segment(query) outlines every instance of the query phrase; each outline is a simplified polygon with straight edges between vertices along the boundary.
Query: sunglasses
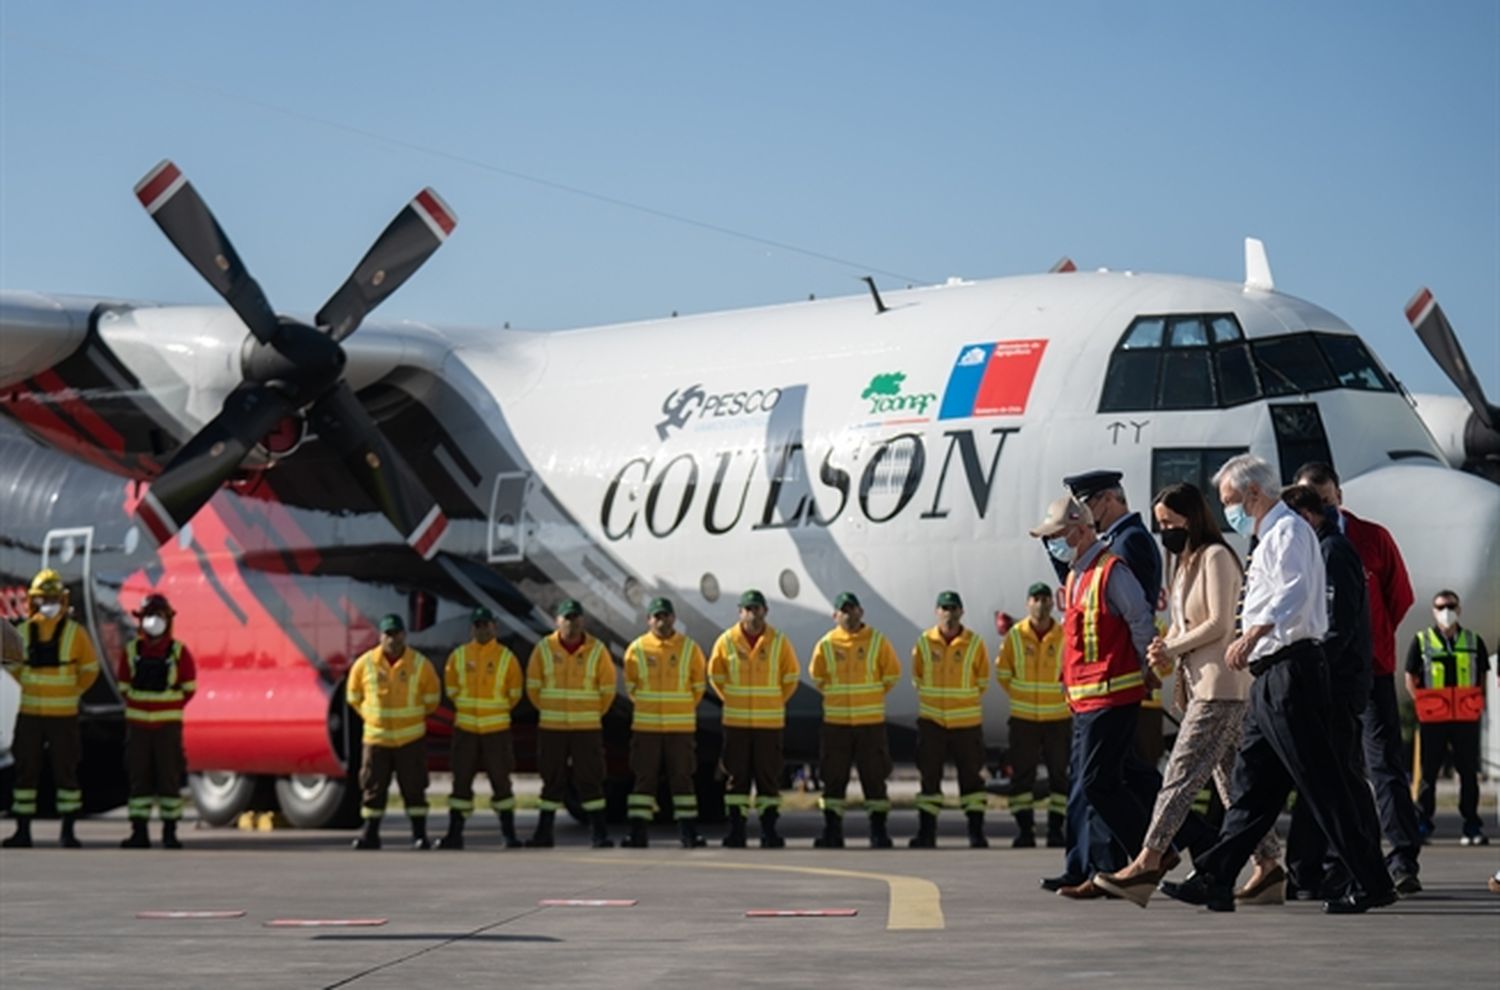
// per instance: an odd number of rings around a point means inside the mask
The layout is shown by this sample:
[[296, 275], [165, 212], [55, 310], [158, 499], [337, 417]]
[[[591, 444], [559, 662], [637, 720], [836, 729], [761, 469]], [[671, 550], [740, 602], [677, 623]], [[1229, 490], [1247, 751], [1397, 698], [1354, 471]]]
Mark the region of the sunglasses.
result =
[[1460, 607], [1458, 602], [1454, 601], [1450, 601], [1446, 602], [1435, 602], [1433, 607], [1436, 609], [1456, 609]]

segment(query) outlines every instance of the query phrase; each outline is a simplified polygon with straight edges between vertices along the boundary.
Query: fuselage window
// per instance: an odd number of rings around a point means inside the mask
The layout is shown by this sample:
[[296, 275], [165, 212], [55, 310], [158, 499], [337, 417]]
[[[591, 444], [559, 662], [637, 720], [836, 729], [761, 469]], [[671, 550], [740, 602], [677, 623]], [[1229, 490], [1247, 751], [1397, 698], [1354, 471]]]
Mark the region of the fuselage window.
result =
[[1270, 406], [1271, 419], [1276, 439], [1283, 483], [1290, 484], [1298, 467], [1312, 461], [1332, 464], [1333, 460], [1318, 405], [1310, 403], [1275, 404]]
[[1359, 339], [1354, 337], [1329, 334], [1317, 334], [1316, 338], [1337, 380], [1340, 387], [1373, 391], [1393, 391], [1393, 387]]
[[1238, 405], [1253, 400], [1259, 396], [1261, 391], [1249, 353], [1248, 345], [1240, 343], [1233, 346], [1218, 349], [1215, 356], [1217, 365], [1219, 391], [1221, 404], [1226, 407]]
[[[1231, 458], [1248, 451], [1247, 447], [1218, 447], [1214, 448], [1159, 448], [1152, 451], [1152, 492], [1158, 492], [1168, 485], [1177, 482], [1186, 482], [1197, 486], [1204, 494], [1222, 532], [1229, 529], [1211, 479], [1221, 466]], [[1153, 516], [1152, 525], [1153, 532], [1157, 529]]]
[[1205, 348], [1169, 352], [1163, 356], [1155, 405], [1156, 409], [1184, 409], [1213, 408], [1216, 404], [1210, 352]]
[[1215, 316], [1210, 318], [1213, 336], [1213, 343], [1218, 344], [1229, 344], [1237, 342], [1243, 339], [1238, 323], [1232, 317], [1222, 316]]
[[1265, 395], [1272, 396], [1307, 393], [1332, 388], [1335, 381], [1310, 333], [1255, 341], [1252, 345]]

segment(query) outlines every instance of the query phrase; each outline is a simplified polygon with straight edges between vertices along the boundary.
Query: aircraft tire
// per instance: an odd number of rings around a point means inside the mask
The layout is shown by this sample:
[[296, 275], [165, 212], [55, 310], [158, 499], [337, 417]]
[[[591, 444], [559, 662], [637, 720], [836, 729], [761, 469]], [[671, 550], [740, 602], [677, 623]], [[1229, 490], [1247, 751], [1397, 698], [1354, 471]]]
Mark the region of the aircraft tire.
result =
[[299, 775], [288, 777], [278, 777], [275, 782], [276, 797], [282, 813], [293, 827], [310, 829], [328, 827], [339, 828], [354, 827], [359, 824], [359, 791], [346, 779], [320, 775]]
[[262, 792], [261, 781], [257, 776], [229, 771], [210, 770], [189, 774], [189, 786], [201, 821], [215, 827], [233, 824], [242, 813], [253, 808]]

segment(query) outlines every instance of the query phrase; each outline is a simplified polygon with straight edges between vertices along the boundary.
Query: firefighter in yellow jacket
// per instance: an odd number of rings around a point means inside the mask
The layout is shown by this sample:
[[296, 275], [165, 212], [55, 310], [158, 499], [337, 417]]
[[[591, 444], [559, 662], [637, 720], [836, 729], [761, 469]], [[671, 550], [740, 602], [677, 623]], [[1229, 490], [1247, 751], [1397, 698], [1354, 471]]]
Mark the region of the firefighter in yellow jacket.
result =
[[809, 664], [809, 676], [823, 696], [823, 721], [821, 737], [821, 771], [824, 789], [820, 804], [824, 814], [824, 833], [813, 844], [820, 848], [844, 848], [843, 819], [851, 768], [857, 767], [870, 824], [870, 847], [889, 848], [893, 845], [886, 828], [890, 806], [886, 784], [892, 768], [885, 718], [885, 697], [901, 676], [901, 663], [889, 641], [879, 632], [863, 622], [864, 610], [856, 595], [846, 591], [835, 598], [833, 618], [836, 626], [815, 645]]
[[2, 843], [6, 848], [31, 848], [30, 822], [37, 812], [38, 786], [45, 757], [49, 760], [56, 788], [56, 806], [61, 819], [60, 846], [79, 849], [74, 823], [83, 806], [77, 771], [82, 754], [78, 715], [80, 698], [99, 676], [98, 659], [86, 628], [68, 614], [68, 593], [59, 573], [46, 568], [36, 574], [28, 590], [29, 617], [20, 627], [25, 656], [22, 663], [10, 665], [21, 686], [21, 699], [12, 745], [16, 766], [16, 781], [11, 812], [16, 821], [16, 832]]
[[379, 621], [380, 644], [359, 657], [350, 670], [346, 690], [347, 703], [363, 717], [362, 761], [359, 778], [362, 794], [363, 831], [353, 844], [356, 849], [381, 849], [380, 828], [394, 774], [411, 824], [414, 848], [427, 850], [427, 801], [426, 717], [438, 708], [442, 689], [434, 665], [421, 653], [407, 646], [404, 622], [397, 614], [387, 614]]
[[669, 599], [657, 596], [648, 605], [648, 632], [632, 642], [625, 652], [624, 676], [627, 692], [634, 705], [631, 751], [634, 784], [629, 800], [630, 835], [622, 845], [643, 849], [649, 845], [648, 826], [657, 809], [658, 778], [664, 769], [683, 848], [695, 848], [706, 844], [696, 829], [698, 810], [694, 778], [697, 767], [695, 740], [697, 707], [706, 690], [706, 662], [700, 646], [675, 627], [675, 608]]
[[532, 651], [526, 669], [526, 694], [540, 714], [537, 742], [537, 761], [542, 783], [538, 826], [527, 846], [553, 847], [555, 815], [563, 806], [570, 770], [573, 783], [592, 827], [592, 846], [600, 849], [614, 846], [607, 833], [604, 790], [605, 763], [601, 719], [616, 697], [616, 671], [611, 653], [602, 642], [585, 632], [583, 606], [574, 599], [564, 599], [555, 609], [556, 631], [539, 641]]
[[511, 731], [511, 712], [523, 694], [523, 677], [520, 662], [511, 651], [497, 640], [495, 618], [489, 608], [476, 608], [471, 615], [472, 639], [450, 653], [445, 666], [444, 685], [455, 712], [450, 758], [452, 781], [447, 834], [436, 843], [439, 849], [458, 850], [464, 849], [464, 825], [474, 808], [473, 779], [482, 768], [492, 787], [492, 808], [497, 812], [505, 847], [514, 849], [522, 845], [515, 828], [515, 799], [510, 777], [515, 765]]
[[786, 703], [797, 689], [800, 668], [793, 646], [780, 632], [766, 622], [768, 607], [764, 594], [754, 589], [745, 591], [739, 599], [740, 620], [717, 638], [709, 663], [709, 680], [723, 704], [723, 743], [722, 766], [727, 778], [725, 803], [730, 817], [730, 830], [722, 845], [738, 849], [746, 845], [746, 824], [752, 781], [756, 791], [755, 805], [761, 824], [760, 845], [764, 848], [780, 848], [786, 846], [776, 827], [781, 802], [779, 787], [783, 768], [782, 739]]
[[951, 759], [957, 770], [960, 806], [967, 818], [970, 847], [987, 848], [983, 824], [987, 799], [982, 772], [985, 755], [982, 731], [982, 696], [989, 684], [990, 662], [983, 638], [962, 625], [963, 607], [961, 598], [956, 591], [942, 591], [936, 598], [937, 625], [925, 631], [912, 651], [912, 675], [919, 699], [917, 758], [921, 789], [916, 802], [919, 814], [919, 832], [908, 844], [913, 848], [936, 847], [936, 824], [942, 801], [941, 783], [945, 761]]
[[1012, 777], [1009, 805], [1019, 830], [1012, 847], [1029, 848], [1036, 846], [1035, 831], [1034, 790], [1037, 764], [1044, 761], [1048, 772], [1047, 847], [1064, 847], [1064, 824], [1069, 784], [1068, 771], [1071, 735], [1071, 717], [1061, 681], [1062, 626], [1052, 615], [1053, 597], [1050, 585], [1039, 581], [1028, 588], [1027, 616], [1014, 623], [1002, 641], [996, 664], [997, 679], [1010, 698], [1009, 736]]

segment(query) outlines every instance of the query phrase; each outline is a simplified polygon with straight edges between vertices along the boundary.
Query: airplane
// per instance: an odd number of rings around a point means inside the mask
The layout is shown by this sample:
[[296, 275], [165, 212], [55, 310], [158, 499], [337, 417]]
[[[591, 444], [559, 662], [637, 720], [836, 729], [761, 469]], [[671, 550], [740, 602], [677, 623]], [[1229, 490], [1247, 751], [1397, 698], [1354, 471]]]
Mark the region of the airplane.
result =
[[[1027, 535], [1067, 475], [1094, 468], [1120, 469], [1134, 510], [1171, 481], [1207, 482], [1228, 457], [1250, 450], [1290, 474], [1310, 459], [1336, 465], [1348, 507], [1391, 528], [1405, 556], [1419, 601], [1401, 627], [1403, 642], [1426, 620], [1425, 597], [1446, 586], [1463, 595], [1465, 624], [1500, 643], [1500, 423], [1430, 292], [1413, 299], [1407, 317], [1466, 399], [1413, 399], [1351, 328], [1325, 309], [1275, 290], [1263, 245], [1249, 238], [1244, 282], [1057, 266], [1050, 273], [925, 286], [769, 307], [558, 332], [453, 328], [366, 318], [452, 234], [457, 215], [429, 188], [404, 208], [342, 287], [310, 321], [276, 312], [190, 182], [166, 161], [139, 183], [136, 195], [173, 244], [228, 303], [227, 309], [15, 291], [0, 293], [0, 615], [24, 618], [26, 582], [43, 565], [60, 570], [103, 657], [116, 658], [134, 627], [128, 613], [148, 590], [166, 592], [178, 609], [175, 632], [199, 658], [199, 694], [187, 710], [185, 736], [194, 796], [205, 819], [218, 824], [271, 799], [296, 826], [353, 823], [358, 727], [342, 700], [342, 678], [387, 611], [406, 616], [413, 645], [438, 662], [467, 637], [469, 609], [482, 603], [500, 616], [501, 636], [524, 660], [558, 599], [577, 597], [616, 657], [644, 627], [644, 602], [661, 593], [676, 601], [681, 625], [705, 647], [735, 620], [739, 592], [759, 587], [805, 663], [842, 590], [859, 594], [871, 623], [904, 648], [930, 623], [936, 591], [957, 588], [992, 648], [1032, 582], [1052, 576], [1046, 553]], [[84, 698], [86, 810], [122, 803], [120, 696], [108, 674]], [[787, 759], [816, 760], [820, 701], [805, 680], [789, 704]], [[629, 708], [623, 696], [605, 721], [613, 796], [623, 801]], [[887, 700], [895, 756], [914, 752], [916, 693], [905, 682]], [[711, 808], [719, 707], [710, 697], [700, 709], [700, 785]], [[985, 695], [986, 744], [1004, 748], [1007, 704], [998, 688]], [[441, 712], [428, 733], [433, 767], [444, 765], [447, 720]], [[524, 770], [532, 728], [523, 714], [515, 731]]]

